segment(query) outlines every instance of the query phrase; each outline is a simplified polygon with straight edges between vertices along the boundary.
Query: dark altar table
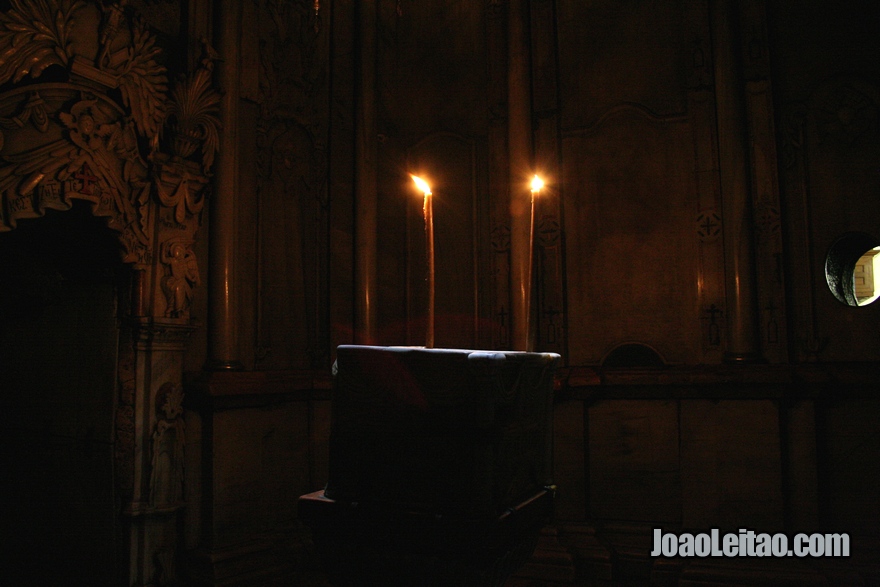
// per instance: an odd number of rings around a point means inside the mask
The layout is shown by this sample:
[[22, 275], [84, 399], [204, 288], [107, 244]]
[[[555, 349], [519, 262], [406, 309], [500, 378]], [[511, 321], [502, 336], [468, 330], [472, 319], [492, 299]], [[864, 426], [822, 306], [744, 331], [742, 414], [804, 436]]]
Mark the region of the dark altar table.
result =
[[299, 498], [300, 518], [312, 528], [316, 545], [327, 561], [331, 577], [337, 585], [497, 585], [530, 555], [539, 529], [548, 519], [552, 494], [551, 462], [552, 382], [560, 358], [557, 354], [408, 347], [339, 346], [335, 373], [328, 481], [325, 489]]

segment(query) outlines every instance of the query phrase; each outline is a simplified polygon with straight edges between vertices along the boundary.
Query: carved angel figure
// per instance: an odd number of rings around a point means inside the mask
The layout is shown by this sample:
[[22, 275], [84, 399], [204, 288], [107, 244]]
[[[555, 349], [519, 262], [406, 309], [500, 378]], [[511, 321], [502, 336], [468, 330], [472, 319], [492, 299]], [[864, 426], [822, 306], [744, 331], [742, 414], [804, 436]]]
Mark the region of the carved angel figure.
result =
[[72, 107], [70, 113], [61, 112], [58, 117], [69, 130], [69, 137], [74, 144], [90, 154], [106, 148], [108, 138], [113, 134], [115, 124], [104, 124], [95, 119], [101, 115], [95, 112], [97, 105], [97, 100], [81, 100]]
[[169, 243], [165, 251], [164, 262], [170, 266], [170, 275], [166, 276], [163, 283], [168, 301], [166, 316], [171, 317], [179, 317], [184, 315], [190, 304], [194, 287], [201, 285], [196, 256], [188, 245], [179, 241]]

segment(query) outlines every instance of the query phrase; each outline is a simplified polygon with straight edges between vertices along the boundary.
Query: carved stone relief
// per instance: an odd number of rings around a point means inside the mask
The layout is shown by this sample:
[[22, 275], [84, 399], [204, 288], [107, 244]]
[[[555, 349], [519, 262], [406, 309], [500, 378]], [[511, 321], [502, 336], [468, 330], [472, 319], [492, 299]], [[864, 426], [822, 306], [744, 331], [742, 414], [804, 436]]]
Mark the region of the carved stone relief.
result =
[[788, 248], [788, 262], [790, 266], [803, 268], [801, 272], [791, 272], [789, 287], [802, 294], [793, 298], [789, 310], [793, 336], [792, 357], [800, 361], [817, 361], [828, 341], [819, 335], [815, 318], [815, 294], [813, 290], [814, 272], [810, 251], [809, 227], [802, 220], [809, 215], [808, 189], [806, 179], [806, 158], [805, 150], [808, 106], [804, 103], [786, 104], [781, 117], [781, 141], [780, 194], [791, 211], [785, 218], [785, 230]]
[[255, 141], [258, 212], [257, 326], [254, 363], [266, 369], [306, 368], [325, 363], [329, 347], [326, 337], [327, 325], [322, 325], [328, 269], [327, 231], [329, 226], [326, 178], [328, 122], [326, 96], [328, 89], [328, 36], [321, 24], [325, 12], [315, 0], [285, 2], [259, 0], [254, 3], [259, 52], [258, 93], [254, 96], [259, 105]]
[[722, 234], [722, 227], [721, 218], [717, 211], [710, 209], [699, 212], [696, 221], [697, 229], [697, 233], [701, 241], [715, 240]]
[[131, 5], [139, 16], [147, 22], [152, 29], [158, 31], [161, 35], [174, 38], [181, 34], [182, 25], [185, 21], [182, 9], [187, 4], [178, 0], [132, 0]]
[[183, 500], [183, 482], [185, 427], [183, 417], [183, 394], [181, 386], [167, 382], [157, 391], [156, 400], [157, 421], [152, 432], [150, 494], [150, 505], [155, 508], [179, 507]]
[[[192, 76], [182, 79], [168, 96], [167, 70], [160, 62], [161, 50], [143, 23], [125, 15], [126, 1], [99, 5], [81, 1], [45, 0], [35, 2], [14, 1], [10, 10], [0, 15], [0, 48], [11, 56], [0, 65], [0, 82], [17, 84], [30, 77], [36, 82], [15, 87], [0, 95], [0, 181], [0, 231], [13, 229], [19, 219], [42, 216], [47, 209], [66, 210], [74, 199], [90, 201], [94, 215], [108, 218], [108, 226], [118, 232], [124, 261], [144, 269], [155, 260], [154, 224], [164, 207], [173, 208], [177, 241], [192, 241], [200, 221], [203, 191], [217, 146], [219, 96], [211, 86], [212, 62], [207, 58]], [[177, 297], [174, 302], [162, 303], [150, 314], [187, 317], [189, 296]], [[173, 278], [173, 257], [163, 256], [165, 279]], [[171, 122], [163, 138], [165, 122]]]
[[834, 88], [825, 95], [815, 113], [816, 131], [820, 141], [837, 141], [844, 144], [851, 144], [861, 137], [876, 134], [878, 130], [878, 120], [880, 120], [880, 110], [877, 105], [868, 94], [848, 83], [844, 83]]

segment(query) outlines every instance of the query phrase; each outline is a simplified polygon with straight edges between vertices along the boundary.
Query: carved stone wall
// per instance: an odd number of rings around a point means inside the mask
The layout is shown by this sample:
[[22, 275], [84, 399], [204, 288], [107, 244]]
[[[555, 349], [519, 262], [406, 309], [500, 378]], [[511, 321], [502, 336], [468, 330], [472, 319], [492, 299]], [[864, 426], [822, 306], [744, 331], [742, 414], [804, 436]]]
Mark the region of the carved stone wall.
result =
[[[711, 283], [724, 283], [715, 228], [720, 223], [714, 136], [714, 97], [698, 79], [711, 58], [708, 53], [709, 21], [699, 1], [661, 4], [600, 2], [559, 2], [560, 67], [560, 122], [562, 130], [562, 198], [564, 202], [568, 291], [569, 361], [573, 364], [595, 364], [621, 343], [639, 342], [654, 347], [668, 363], [717, 361], [721, 333], [703, 327], [712, 317], [702, 309], [723, 304], [723, 293]], [[709, 114], [704, 114], [699, 100], [708, 101]]]

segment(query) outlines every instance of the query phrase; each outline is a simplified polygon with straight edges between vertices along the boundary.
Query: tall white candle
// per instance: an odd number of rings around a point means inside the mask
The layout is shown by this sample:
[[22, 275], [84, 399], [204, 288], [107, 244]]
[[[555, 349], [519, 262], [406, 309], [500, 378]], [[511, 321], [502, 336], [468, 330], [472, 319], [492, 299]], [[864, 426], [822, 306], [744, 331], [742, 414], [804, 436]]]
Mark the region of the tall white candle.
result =
[[531, 184], [531, 197], [528, 259], [527, 286], [527, 293], [526, 320], [528, 321], [527, 334], [527, 341], [528, 345], [527, 350], [533, 350], [534, 339], [531, 325], [532, 307], [532, 291], [534, 280], [534, 249], [535, 227], [535, 201], [537, 196], [540, 192], [544, 185], [543, 180], [536, 174], [533, 178]]
[[428, 300], [427, 307], [426, 341], [425, 348], [434, 348], [434, 323], [435, 289], [434, 242], [432, 193], [429, 185], [422, 178], [412, 175], [411, 176], [416, 185], [424, 194], [423, 215], [425, 224], [426, 244], [427, 279]]

